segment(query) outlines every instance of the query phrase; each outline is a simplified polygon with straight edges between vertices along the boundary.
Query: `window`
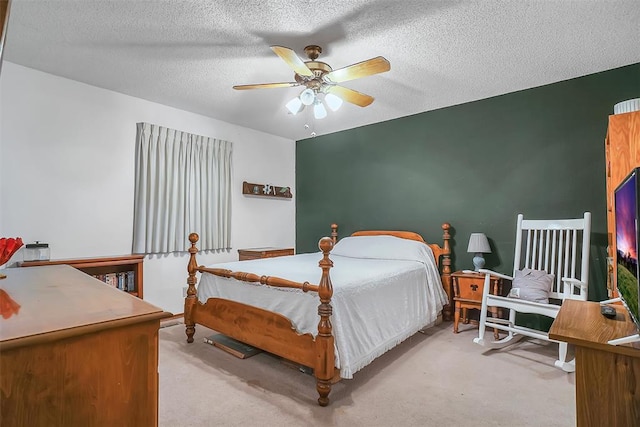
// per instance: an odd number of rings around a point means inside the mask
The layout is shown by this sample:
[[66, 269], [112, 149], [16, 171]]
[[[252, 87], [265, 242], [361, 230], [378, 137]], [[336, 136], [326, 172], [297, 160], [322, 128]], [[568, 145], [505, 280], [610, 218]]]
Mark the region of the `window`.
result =
[[202, 250], [230, 249], [231, 212], [232, 142], [191, 134], [146, 123], [138, 123], [137, 131], [133, 241], [133, 253], [165, 253], [188, 250], [188, 233], [197, 232], [200, 237], [199, 243]]

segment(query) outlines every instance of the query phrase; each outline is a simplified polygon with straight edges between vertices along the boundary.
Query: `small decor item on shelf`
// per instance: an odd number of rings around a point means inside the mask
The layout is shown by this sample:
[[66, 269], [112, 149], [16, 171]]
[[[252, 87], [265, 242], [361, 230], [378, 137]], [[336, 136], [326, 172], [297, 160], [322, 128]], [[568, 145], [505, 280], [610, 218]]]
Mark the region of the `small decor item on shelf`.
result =
[[292, 198], [292, 195], [290, 187], [275, 186], [270, 184], [259, 184], [249, 183], [245, 181], [243, 183], [243, 187], [242, 194], [257, 195], [261, 196], [287, 198]]
[[25, 248], [24, 261], [48, 261], [50, 258], [50, 252], [48, 243], [42, 243], [37, 241], [31, 244], [26, 244]]
[[[16, 251], [23, 245], [23, 241], [20, 237], [14, 238], [6, 238], [2, 237], [4, 238], [0, 238], [0, 266], [8, 262]], [[7, 277], [0, 273], [0, 279]]]

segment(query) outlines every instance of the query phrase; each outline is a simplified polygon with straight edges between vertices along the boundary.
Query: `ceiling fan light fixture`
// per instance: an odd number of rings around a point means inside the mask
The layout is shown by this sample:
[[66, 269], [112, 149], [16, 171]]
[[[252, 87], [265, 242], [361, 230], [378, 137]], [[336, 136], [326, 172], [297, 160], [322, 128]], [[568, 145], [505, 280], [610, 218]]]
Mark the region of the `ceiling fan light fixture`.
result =
[[374, 101], [373, 97], [340, 85], [340, 83], [390, 71], [390, 62], [381, 56], [356, 63], [334, 70], [329, 64], [317, 60], [322, 51], [321, 47], [317, 45], [309, 45], [304, 48], [309, 61], [304, 61], [290, 48], [275, 45], [270, 48], [278, 56], [295, 72], [294, 81], [286, 82], [236, 85], [232, 87], [237, 90], [290, 87], [296, 86], [303, 89], [296, 98], [288, 101], [285, 105], [291, 115], [296, 115], [302, 111], [308, 106], [313, 106], [315, 120], [327, 117], [327, 108], [335, 112], [346, 102], [362, 107], [366, 107]]
[[322, 102], [319, 99], [315, 101], [313, 111], [314, 109], [314, 115], [315, 119], [322, 119], [326, 117], [327, 115], [327, 111]]
[[299, 98], [302, 103], [306, 106], [312, 105], [316, 99], [316, 98], [315, 94], [313, 90], [309, 88], [303, 90], [300, 95]]
[[325, 101], [330, 109], [335, 112], [336, 111], [342, 106], [343, 102], [343, 100], [339, 97], [333, 94], [329, 93], [325, 95]]
[[291, 114], [295, 115], [301, 111], [304, 107], [302, 102], [299, 97], [295, 97], [288, 102], [286, 103], [286, 107]]

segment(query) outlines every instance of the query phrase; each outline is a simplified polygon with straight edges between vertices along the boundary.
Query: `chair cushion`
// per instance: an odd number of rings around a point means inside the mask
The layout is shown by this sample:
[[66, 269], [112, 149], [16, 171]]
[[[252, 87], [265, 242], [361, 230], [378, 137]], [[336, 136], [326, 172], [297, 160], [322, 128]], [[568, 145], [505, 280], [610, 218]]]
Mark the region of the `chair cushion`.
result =
[[508, 296], [511, 298], [516, 298], [524, 300], [547, 304], [549, 303], [549, 295], [552, 289], [554, 279], [554, 275], [540, 270], [522, 269], [524, 270], [516, 270], [512, 283], [512, 287]]

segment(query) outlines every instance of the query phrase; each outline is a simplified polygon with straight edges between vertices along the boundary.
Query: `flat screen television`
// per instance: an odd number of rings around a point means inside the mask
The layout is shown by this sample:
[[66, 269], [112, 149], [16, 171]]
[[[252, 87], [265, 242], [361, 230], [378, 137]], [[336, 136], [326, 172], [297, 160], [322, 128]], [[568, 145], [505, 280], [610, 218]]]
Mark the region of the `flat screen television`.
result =
[[616, 285], [619, 296], [637, 327], [640, 331], [640, 313], [639, 309], [640, 289], [640, 275], [638, 259], [640, 236], [640, 167], [636, 167], [618, 186], [614, 192], [614, 210], [616, 229]]

